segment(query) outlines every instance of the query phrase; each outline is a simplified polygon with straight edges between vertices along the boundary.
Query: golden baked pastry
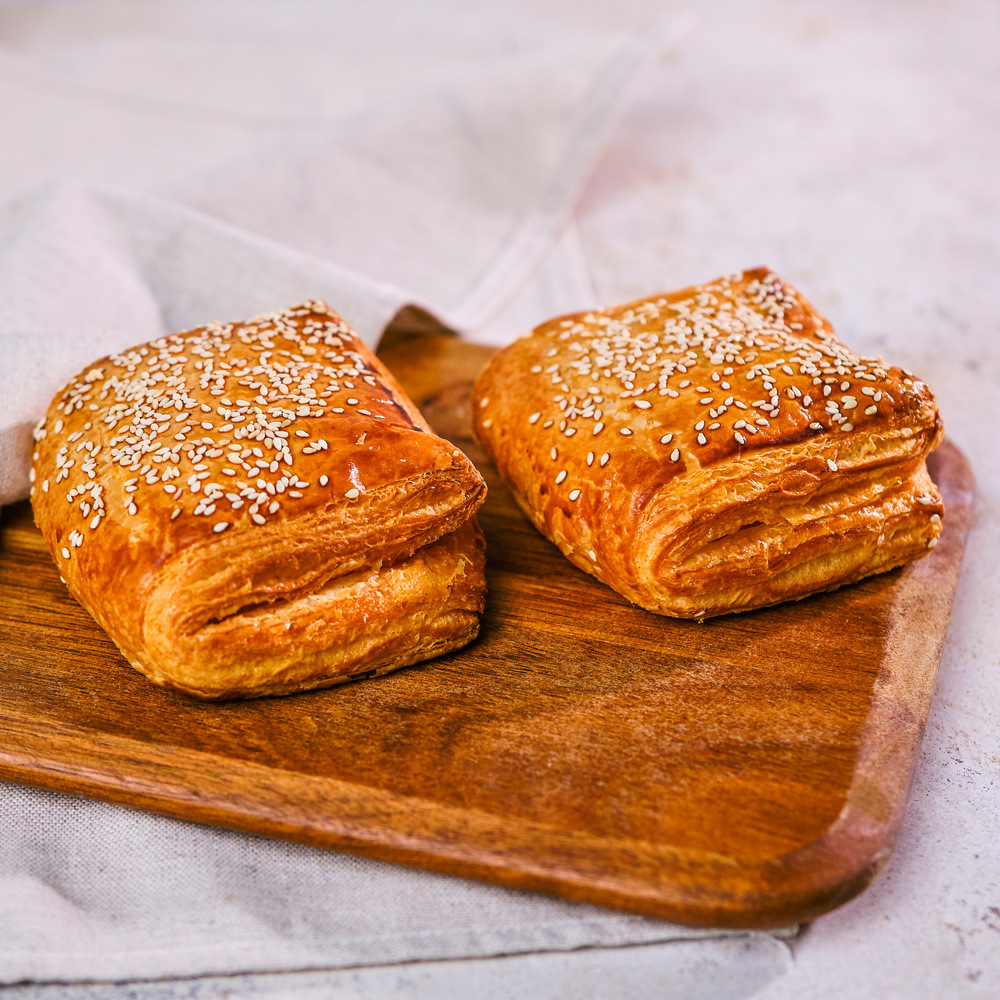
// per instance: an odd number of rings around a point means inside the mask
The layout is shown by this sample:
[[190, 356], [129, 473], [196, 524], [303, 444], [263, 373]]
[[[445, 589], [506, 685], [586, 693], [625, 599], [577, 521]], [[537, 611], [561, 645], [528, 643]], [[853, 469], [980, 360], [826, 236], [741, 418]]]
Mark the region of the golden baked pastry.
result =
[[473, 393], [474, 430], [525, 512], [572, 562], [644, 608], [666, 615], [698, 618], [752, 609], [838, 587], [913, 560], [935, 545], [941, 529], [942, 499], [926, 471], [925, 457], [943, 435], [934, 397], [925, 384], [907, 372], [850, 352], [811, 305], [774, 273], [762, 268], [621, 306], [553, 319], [495, 355], [477, 381]]
[[155, 682], [206, 698], [247, 697], [321, 687], [406, 666], [462, 646], [476, 636], [485, 593], [484, 542], [473, 513], [486, 495], [482, 478], [461, 451], [434, 434], [388, 372], [338, 315], [323, 303], [311, 302], [243, 323], [215, 324], [163, 338], [94, 363], [57, 395], [35, 433], [32, 498], [36, 521], [71, 592], [88, 609], [133, 665]]

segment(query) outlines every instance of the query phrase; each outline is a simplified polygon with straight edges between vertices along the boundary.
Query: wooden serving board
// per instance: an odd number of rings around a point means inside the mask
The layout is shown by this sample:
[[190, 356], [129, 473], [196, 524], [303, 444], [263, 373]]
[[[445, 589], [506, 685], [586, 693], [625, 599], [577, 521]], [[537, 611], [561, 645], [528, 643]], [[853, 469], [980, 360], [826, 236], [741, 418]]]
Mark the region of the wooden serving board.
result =
[[489, 352], [447, 337], [400, 341], [382, 355], [438, 430], [466, 447], [489, 481], [489, 497], [480, 515], [488, 542], [488, 606], [479, 640], [460, 652], [377, 679], [298, 696], [208, 705], [156, 687], [127, 665], [113, 645], [64, 589], [25, 503], [4, 510], [0, 537], [0, 778], [197, 820], [694, 924], [760, 928], [813, 918], [858, 893], [885, 863], [897, 833], [931, 698], [971, 511], [972, 475], [960, 451], [945, 444], [934, 457], [932, 472], [946, 498], [947, 518], [941, 544], [923, 561], [844, 590], [758, 612], [698, 622], [669, 620], [638, 609], [571, 565], [531, 527], [467, 434], [467, 387]]

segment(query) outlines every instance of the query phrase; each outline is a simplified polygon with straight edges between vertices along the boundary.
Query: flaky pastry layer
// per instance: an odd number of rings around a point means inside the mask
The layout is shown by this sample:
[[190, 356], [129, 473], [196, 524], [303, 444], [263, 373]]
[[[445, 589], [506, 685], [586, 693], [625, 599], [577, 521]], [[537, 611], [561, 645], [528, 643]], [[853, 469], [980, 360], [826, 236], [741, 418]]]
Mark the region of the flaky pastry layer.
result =
[[389, 373], [336, 313], [322, 303], [312, 302], [243, 323], [216, 324], [157, 340], [95, 363], [57, 395], [35, 433], [32, 498], [35, 517], [70, 590], [111, 636], [129, 661], [155, 681], [203, 697], [246, 697], [329, 685], [372, 670], [381, 673], [461, 645], [475, 635], [485, 592], [482, 537], [473, 517], [486, 492], [482, 478], [462, 452], [433, 433]]
[[796, 291], [767, 269], [756, 270], [615, 308], [556, 318], [495, 355], [474, 386], [474, 430], [530, 519], [577, 565], [643, 607], [667, 615], [698, 618], [761, 607], [849, 583], [917, 558], [936, 544], [943, 513], [940, 495], [926, 473], [925, 457], [943, 435], [936, 404], [928, 387], [907, 372], [849, 351], [824, 320]]

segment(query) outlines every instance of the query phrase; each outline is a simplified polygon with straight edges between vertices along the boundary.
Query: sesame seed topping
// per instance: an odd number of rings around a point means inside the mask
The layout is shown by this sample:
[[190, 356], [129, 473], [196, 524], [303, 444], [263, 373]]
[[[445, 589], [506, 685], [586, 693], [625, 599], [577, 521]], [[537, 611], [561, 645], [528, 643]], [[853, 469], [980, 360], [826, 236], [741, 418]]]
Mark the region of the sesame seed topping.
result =
[[531, 414], [528, 419], [530, 424], [534, 424], [540, 419], [541, 413], [536, 411], [535, 413]]
[[589, 452], [586, 460], [588, 466], [592, 466], [595, 459], [595, 455], [594, 452]]
[[940, 522], [942, 517], [937, 513], [933, 513], [930, 517], [930, 523], [936, 524]]
[[345, 497], [349, 499], [356, 499], [360, 494], [358, 488], [351, 488], [344, 493]]
[[328, 484], [329, 480], [327, 475], [324, 474], [319, 477], [319, 484], [324, 487]]
[[620, 428], [620, 434], [624, 436], [631, 436], [633, 432], [630, 428]]
[[602, 467], [606, 465], [610, 459], [610, 453], [603, 453], [600, 459], [600, 466]]
[[645, 400], [638, 400], [634, 403], [638, 408], [645, 409], [649, 409], [652, 405], [649, 401]]
[[386, 401], [375, 370], [369, 370], [361, 346], [343, 320], [320, 303], [309, 303], [243, 323], [215, 324], [166, 337], [115, 356], [71, 382], [54, 404], [65, 415], [103, 410], [94, 431], [88, 418], [42, 421], [35, 439], [66, 433], [55, 461], [57, 485], [79, 473], [71, 501], [79, 508], [82, 529], [96, 530], [107, 511], [101, 497], [108, 472], [129, 478], [114, 480], [125, 513], [136, 516], [150, 488], [161, 489], [177, 503], [169, 515], [173, 520], [185, 512], [178, 499], [185, 491], [197, 495], [193, 514], [208, 518], [217, 510], [246, 510], [242, 516], [264, 524], [263, 498], [275, 514], [278, 494], [301, 499], [308, 484], [292, 471], [301, 457], [329, 450], [329, 443], [295, 420], [333, 415], [324, 400], [357, 384], [377, 389], [369, 398], [349, 397], [362, 416], [385, 421], [385, 416], [363, 407]]
[[938, 537], [932, 537], [928, 542], [927, 549], [935, 548], [939, 541]]
[[829, 471], [833, 472], [837, 472], [839, 467], [835, 461], [831, 459], [827, 459], [827, 464]]
[[558, 485], [562, 483], [567, 477], [567, 470], [561, 470], [556, 477], [555, 482]]
[[599, 421], [595, 426], [593, 431], [593, 435], [596, 436], [603, 430], [605, 425]]
[[69, 548], [64, 547], [60, 550], [62, 555], [65, 559], [69, 559], [71, 554]]
[[216, 533], [220, 533], [226, 530], [230, 525], [228, 522], [217, 522], [213, 527], [213, 531]]
[[581, 489], [575, 489], [570, 492], [569, 497], [569, 501], [576, 501], [581, 494]]
[[670, 443], [673, 437], [673, 433], [667, 433], [660, 438], [660, 444], [666, 444]]
[[699, 445], [703, 445], [707, 444], [707, 439], [703, 432], [697, 435], [697, 441]]

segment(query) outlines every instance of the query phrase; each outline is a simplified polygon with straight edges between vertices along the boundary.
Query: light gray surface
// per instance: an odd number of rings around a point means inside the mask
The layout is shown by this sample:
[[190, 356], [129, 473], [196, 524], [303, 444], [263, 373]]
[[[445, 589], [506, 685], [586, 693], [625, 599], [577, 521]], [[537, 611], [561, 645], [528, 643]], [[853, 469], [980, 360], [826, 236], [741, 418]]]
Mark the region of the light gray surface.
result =
[[[992, 0], [767, 3], [700, 3], [681, 51], [666, 54], [640, 81], [567, 224], [526, 283], [467, 333], [482, 340], [505, 341], [550, 312], [641, 295], [764, 262], [781, 271], [824, 311], [850, 346], [879, 353], [924, 375], [938, 395], [949, 435], [971, 458], [978, 480], [977, 514], [909, 809], [896, 851], [881, 877], [861, 897], [815, 923], [777, 963], [771, 943], [704, 942], [286, 977], [165, 984], [163, 996], [312, 990], [326, 995], [373, 996], [724, 996], [720, 981], [740, 995], [767, 999], [993, 997], [1000, 995], [1000, 590], [1000, 476], [995, 428], [1000, 414], [1000, 324], [995, 303], [1000, 254], [1000, 9]], [[167, 72], [188, 46], [210, 52], [211, 14], [184, 36], [164, 30], [145, 38], [134, 26], [158, 7], [140, 3], [131, 29], [112, 4], [80, 4], [60, 21], [39, 16], [40, 5], [17, 5], [17, 31], [0, 34], [0, 116], [20, 155], [2, 158], [2, 193], [11, 193], [57, 167], [92, 179], [184, 198], [231, 163], [245, 163], [340, 107], [362, 114], [420, 83], [447, 81], [553, 45], [590, 45], [608, 32], [642, 26], [661, 4], [536, 3], [489, 7], [439, 3], [409, 15], [398, 37], [389, 32], [368, 74], [355, 52], [344, 53], [353, 83], [333, 94], [296, 55], [294, 17], [274, 26], [259, 6], [213, 61], [269, 46], [282, 85], [267, 89], [233, 59], [227, 85], [208, 92]], [[302, 214], [292, 235], [281, 217], [248, 219], [258, 234], [323, 251], [337, 264], [352, 266], [351, 249], [323, 242], [330, 217]], [[384, 8], [356, 5], [314, 23], [308, 52], [323, 51], [323, 37], [372, 37]], [[404, 253], [394, 258], [393, 280], [432, 304], [439, 287], [422, 259], [409, 271]], [[676, 960], [682, 953], [712, 955], [710, 967]], [[19, 99], [32, 72], [33, 117]], [[77, 986], [49, 989], [48, 995], [81, 995]], [[128, 995], [109, 985], [92, 996]], [[662, 974], [630, 978], [637, 967]]]

